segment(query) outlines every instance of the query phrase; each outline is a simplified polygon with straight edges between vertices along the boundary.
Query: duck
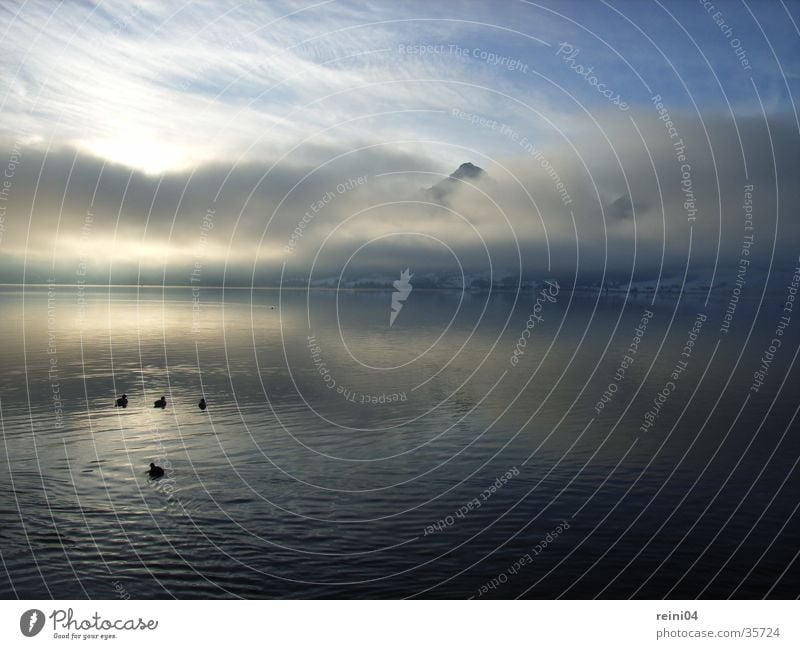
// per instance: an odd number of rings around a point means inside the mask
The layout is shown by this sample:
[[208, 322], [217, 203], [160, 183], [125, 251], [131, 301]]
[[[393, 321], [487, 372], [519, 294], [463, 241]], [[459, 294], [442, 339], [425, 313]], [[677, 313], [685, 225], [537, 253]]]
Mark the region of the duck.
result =
[[200, 402], [198, 404], [199, 409], [204, 410], [207, 408], [207, 404], [205, 398], [201, 398]]
[[154, 478], [159, 478], [163, 477], [165, 472], [163, 468], [158, 466], [151, 462], [150, 467], [147, 473], [148, 473], [149, 477]]
[[166, 408], [167, 402], [165, 396], [162, 396], [160, 399], [155, 401], [154, 404], [154, 408], [159, 408], [163, 409]]
[[126, 408], [128, 404], [128, 399], [126, 394], [123, 394], [120, 398], [116, 399], [115, 406], [115, 407], [119, 407]]

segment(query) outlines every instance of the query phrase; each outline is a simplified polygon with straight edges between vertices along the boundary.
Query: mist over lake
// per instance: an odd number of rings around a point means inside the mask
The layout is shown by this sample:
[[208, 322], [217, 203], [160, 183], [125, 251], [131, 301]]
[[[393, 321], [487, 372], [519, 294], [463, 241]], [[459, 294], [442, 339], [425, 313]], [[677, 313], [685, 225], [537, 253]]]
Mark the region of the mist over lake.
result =
[[[635, 618], [616, 600], [706, 600], [702, 624], [720, 612], [718, 637], [790, 637], [787, 602], [798, 599], [800, 464], [800, 1], [176, 1], [0, 2], [0, 596], [16, 634], [101, 630], [88, 607], [106, 621], [123, 605], [125, 619], [163, 612], [158, 634], [126, 635], [162, 644], [240, 644], [268, 621], [270, 643], [373, 646], [375, 637], [418, 645], [421, 637], [460, 647], [519, 643], [507, 606], [467, 616], [464, 599], [580, 600], [550, 616], [550, 601], [535, 605], [536, 644], [641, 646], [645, 621], [657, 639], [689, 637], [681, 606]], [[410, 620], [390, 605], [349, 618], [336, 606], [314, 604], [273, 615], [279, 603], [232, 607], [202, 602], [179, 624], [162, 599], [440, 599]], [[43, 600], [90, 600], [46, 615]], [[769, 608], [744, 608], [750, 599], [771, 599]], [[193, 624], [207, 606], [216, 624]]]

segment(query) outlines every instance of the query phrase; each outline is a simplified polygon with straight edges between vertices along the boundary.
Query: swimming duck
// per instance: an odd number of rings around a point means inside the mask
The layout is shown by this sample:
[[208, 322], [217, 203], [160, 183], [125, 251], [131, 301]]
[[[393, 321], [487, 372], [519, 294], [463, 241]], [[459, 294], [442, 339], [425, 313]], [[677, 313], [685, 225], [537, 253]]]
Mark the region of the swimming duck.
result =
[[161, 399], [155, 401], [154, 404], [154, 408], [160, 408], [162, 409], [166, 408], [167, 402], [165, 396], [162, 396]]
[[128, 404], [128, 399], [126, 394], [124, 394], [119, 398], [117, 399], [115, 403], [115, 407], [119, 407], [126, 408]]
[[199, 403], [198, 402], [198, 406], [201, 410], [205, 410], [207, 408], [207, 404], [205, 399], [203, 398], [202, 397]]
[[149, 477], [154, 478], [159, 478], [163, 477], [165, 472], [163, 468], [158, 466], [151, 462], [150, 467], [147, 473], [148, 473]]

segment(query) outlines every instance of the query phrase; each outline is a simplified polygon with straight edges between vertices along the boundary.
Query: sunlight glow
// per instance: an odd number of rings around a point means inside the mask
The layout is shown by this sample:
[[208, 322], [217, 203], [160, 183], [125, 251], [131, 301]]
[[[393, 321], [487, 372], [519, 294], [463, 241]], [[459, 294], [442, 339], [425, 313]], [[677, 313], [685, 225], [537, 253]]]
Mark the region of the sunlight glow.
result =
[[95, 140], [85, 146], [91, 154], [99, 157], [137, 170], [149, 175], [159, 175], [166, 172], [183, 170], [191, 166], [192, 157], [187, 149], [172, 143], [166, 142], [150, 135], [137, 136], [129, 133], [103, 139]]

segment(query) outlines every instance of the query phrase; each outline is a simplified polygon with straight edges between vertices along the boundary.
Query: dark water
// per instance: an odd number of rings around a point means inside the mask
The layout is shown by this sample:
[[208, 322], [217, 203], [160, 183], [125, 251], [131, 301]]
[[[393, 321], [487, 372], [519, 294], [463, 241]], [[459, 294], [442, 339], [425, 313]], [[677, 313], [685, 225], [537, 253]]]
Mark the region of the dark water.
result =
[[[535, 309], [535, 295], [414, 291], [391, 328], [389, 292], [202, 290], [194, 307], [191, 289], [55, 289], [4, 289], [0, 294], [3, 340], [0, 356], [1, 459], [0, 595], [30, 598], [275, 597], [798, 597], [799, 501], [796, 355], [800, 312], [793, 317], [758, 392], [750, 388], [781, 316], [781, 297], [739, 303], [729, 334], [719, 332], [726, 298], [687, 294], [658, 297], [575, 296], [564, 290]], [[653, 312], [630, 366], [617, 373], [646, 310]], [[639, 429], [658, 392], [669, 391], [650, 429]], [[687, 357], [681, 355], [699, 313], [707, 317]], [[515, 366], [510, 360], [526, 322], [535, 322]], [[149, 480], [144, 472], [152, 460], [167, 469], [163, 480]], [[616, 388], [603, 410], [594, 409], [611, 382]], [[126, 409], [114, 408], [114, 398], [125, 391], [131, 402]], [[670, 374], [681, 359], [688, 363], [669, 389]], [[210, 402], [205, 413], [196, 407], [201, 394]], [[151, 407], [164, 394], [166, 411]]]

